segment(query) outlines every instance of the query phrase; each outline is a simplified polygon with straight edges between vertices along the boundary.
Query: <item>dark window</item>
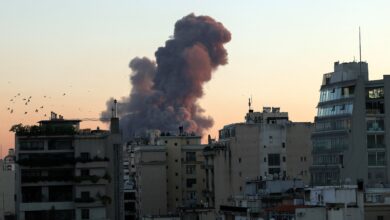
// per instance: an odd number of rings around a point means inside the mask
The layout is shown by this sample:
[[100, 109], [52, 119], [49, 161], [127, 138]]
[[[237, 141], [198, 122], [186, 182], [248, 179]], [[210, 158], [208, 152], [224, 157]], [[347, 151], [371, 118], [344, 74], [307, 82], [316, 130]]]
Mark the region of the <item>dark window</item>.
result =
[[81, 168], [80, 175], [86, 177], [84, 176], [89, 176], [90, 174], [89, 169], [82, 169]]
[[377, 220], [384, 220], [384, 216], [377, 216]]
[[265, 156], [264, 158], [264, 162], [267, 162], [267, 158]]
[[22, 187], [22, 202], [26, 203], [31, 202], [41, 202], [42, 200], [42, 196], [41, 187], [37, 187], [33, 186], [35, 187]]
[[169, 143], [167, 142], [169, 141], [165, 140], [165, 144]]
[[31, 140], [27, 141], [21, 141], [19, 142], [20, 150], [43, 150], [44, 148], [44, 142], [41, 140]]
[[62, 150], [73, 149], [73, 144], [71, 139], [50, 139], [48, 143], [48, 149], [51, 150]]
[[190, 178], [192, 179], [188, 179], [187, 178], [186, 183], [187, 188], [191, 188], [192, 186], [196, 184], [196, 179], [194, 179]]
[[194, 152], [186, 152], [186, 161], [191, 162], [196, 161], [196, 153]]
[[124, 199], [127, 200], [135, 200], [135, 192], [125, 192], [124, 195]]
[[82, 209], [81, 212], [81, 219], [89, 219], [89, 209]]
[[286, 157], [284, 155], [282, 158], [283, 162], [286, 162]]
[[280, 154], [268, 154], [268, 165], [271, 166], [280, 166]]
[[188, 146], [190, 143], [191, 142], [187, 140], [186, 142]]
[[177, 187], [176, 185], [176, 189], [179, 189], [178, 185]]
[[279, 174], [280, 172], [280, 168], [269, 168], [269, 174], [273, 175], [274, 174]]
[[90, 153], [86, 152], [84, 152], [80, 153], [80, 155], [81, 159], [85, 160], [89, 160], [90, 158]]
[[283, 141], [282, 146], [282, 148], [285, 148], [285, 143]]
[[175, 176], [178, 176], [178, 173], [176, 171]]
[[264, 145], [264, 148], [266, 148], [266, 145]]
[[176, 146], [179, 144], [175, 143], [173, 144]]
[[175, 159], [176, 164], [178, 161], [178, 159]]
[[241, 163], [241, 158], [240, 159], [239, 157], [238, 162]]
[[81, 198], [84, 199], [89, 199], [90, 197], [90, 192], [88, 191], [85, 191], [81, 192]]
[[73, 199], [73, 187], [71, 186], [49, 186], [49, 201], [54, 202], [72, 201]]

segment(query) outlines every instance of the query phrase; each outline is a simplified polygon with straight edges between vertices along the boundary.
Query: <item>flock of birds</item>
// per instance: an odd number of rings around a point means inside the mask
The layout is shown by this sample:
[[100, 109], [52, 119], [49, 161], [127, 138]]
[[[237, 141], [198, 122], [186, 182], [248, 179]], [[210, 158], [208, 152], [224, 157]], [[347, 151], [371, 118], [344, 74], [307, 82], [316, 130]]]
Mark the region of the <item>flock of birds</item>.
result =
[[[16, 109], [16, 107], [15, 105], [17, 101], [21, 101], [26, 107], [30, 105], [31, 107], [32, 103], [32, 96], [25, 97], [23, 98], [21, 94], [22, 93], [17, 93], [16, 95], [12, 97], [9, 101], [9, 105], [7, 108], [7, 112], [11, 113], [9, 114], [14, 114]], [[43, 105], [39, 105], [32, 109], [33, 114], [34, 113], [40, 113], [44, 111], [45, 106]], [[29, 114], [29, 110], [28, 112], [25, 108], [22, 112], [24, 112], [24, 116], [25, 115]], [[44, 95], [43, 98], [45, 99], [49, 99], [52, 97]], [[63, 93], [62, 96], [65, 96], [66, 94], [67, 93]], [[44, 117], [48, 116], [47, 115], [45, 112]]]

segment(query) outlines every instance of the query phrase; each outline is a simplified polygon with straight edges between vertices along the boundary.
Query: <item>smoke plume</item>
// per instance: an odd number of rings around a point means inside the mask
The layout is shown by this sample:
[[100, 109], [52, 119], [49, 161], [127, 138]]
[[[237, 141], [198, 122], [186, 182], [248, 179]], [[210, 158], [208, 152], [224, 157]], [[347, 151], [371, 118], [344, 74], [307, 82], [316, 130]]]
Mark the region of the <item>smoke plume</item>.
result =
[[[145, 57], [141, 58], [137, 57], [132, 60], [129, 65], [132, 71], [130, 78], [132, 88], [129, 97], [125, 97], [118, 101], [117, 115], [121, 118], [121, 128], [126, 139], [136, 135], [140, 135], [148, 129], [157, 129], [163, 131], [175, 131], [182, 125], [186, 131], [201, 134], [213, 125], [213, 119], [209, 116], [203, 116], [204, 110], [197, 102], [204, 94], [202, 85], [211, 79], [213, 71], [219, 66], [227, 63], [227, 52], [223, 45], [231, 40], [231, 34], [222, 24], [207, 16], [197, 16], [189, 14], [176, 22], [173, 37], [165, 42], [165, 46], [160, 48], [155, 52], [156, 62]], [[107, 101], [107, 110], [101, 113], [103, 118], [110, 117], [113, 99]]]

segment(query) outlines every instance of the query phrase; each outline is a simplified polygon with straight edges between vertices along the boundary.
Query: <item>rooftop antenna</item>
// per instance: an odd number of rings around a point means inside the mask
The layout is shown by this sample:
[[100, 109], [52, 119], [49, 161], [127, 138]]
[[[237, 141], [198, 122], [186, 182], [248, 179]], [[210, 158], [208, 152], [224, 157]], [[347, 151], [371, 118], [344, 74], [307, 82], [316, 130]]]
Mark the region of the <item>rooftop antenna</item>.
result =
[[249, 112], [253, 111], [252, 110], [252, 95], [249, 99], [248, 104], [249, 108]]
[[113, 117], [116, 118], [117, 118], [117, 101], [115, 98], [114, 103], [114, 108], [113, 115], [114, 113]]
[[359, 25], [359, 61], [361, 62], [359, 62], [360, 76], [362, 73], [362, 62], [361, 47], [361, 30]]

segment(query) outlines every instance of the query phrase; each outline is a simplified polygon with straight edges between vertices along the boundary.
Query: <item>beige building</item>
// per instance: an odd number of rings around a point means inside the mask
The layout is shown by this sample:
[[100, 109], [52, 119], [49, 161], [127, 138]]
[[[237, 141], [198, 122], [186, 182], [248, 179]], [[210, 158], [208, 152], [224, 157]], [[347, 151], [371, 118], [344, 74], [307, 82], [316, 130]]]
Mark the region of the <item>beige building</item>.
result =
[[66, 120], [53, 114], [50, 120], [40, 121], [38, 126], [18, 126], [14, 128], [16, 135], [16, 158], [18, 162], [16, 168], [16, 207], [17, 219], [21, 220], [50, 219], [62, 220], [76, 219], [123, 220], [123, 183], [121, 157], [122, 152], [118, 118], [112, 117], [110, 131], [83, 129], [79, 128], [80, 120]]
[[210, 143], [205, 149], [204, 153], [205, 157], [205, 164], [207, 180], [206, 201], [211, 207], [215, 207], [218, 212], [220, 205], [227, 205], [232, 204], [232, 198], [237, 195], [242, 195], [244, 192], [245, 182], [249, 179], [301, 179], [308, 183], [310, 177], [308, 170], [311, 161], [310, 154], [311, 144], [310, 137], [313, 125], [310, 123], [296, 123], [288, 121], [288, 112], [280, 112], [280, 108], [274, 108], [264, 107], [262, 112], [255, 112], [250, 109], [245, 118], [245, 122], [228, 125], [219, 131], [219, 141]]
[[204, 160], [203, 151], [204, 146], [200, 142], [202, 137], [191, 134], [184, 133], [181, 128], [179, 135], [174, 135], [167, 133], [163, 133], [147, 145], [135, 147], [135, 158], [136, 180], [138, 208], [138, 216], [141, 217], [151, 215], [179, 214], [180, 210], [189, 208], [204, 207], [205, 199], [203, 192], [205, 188], [205, 175], [203, 165]]

